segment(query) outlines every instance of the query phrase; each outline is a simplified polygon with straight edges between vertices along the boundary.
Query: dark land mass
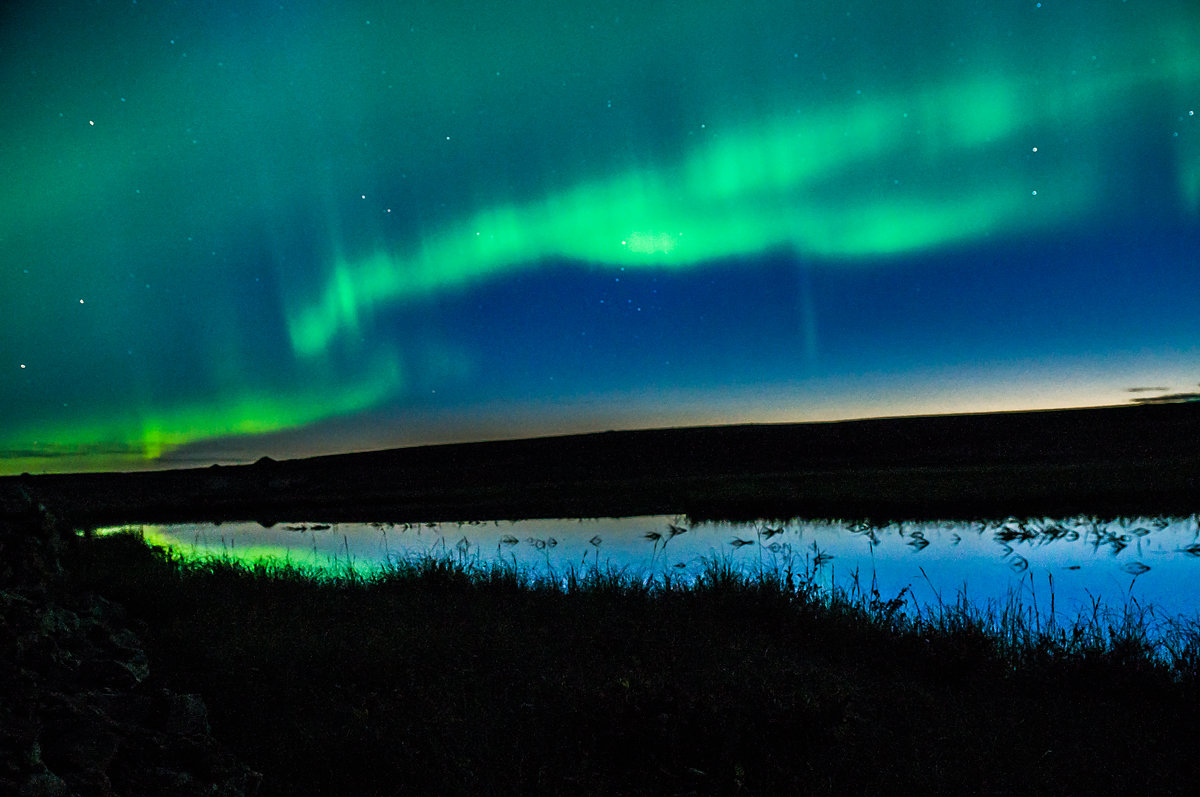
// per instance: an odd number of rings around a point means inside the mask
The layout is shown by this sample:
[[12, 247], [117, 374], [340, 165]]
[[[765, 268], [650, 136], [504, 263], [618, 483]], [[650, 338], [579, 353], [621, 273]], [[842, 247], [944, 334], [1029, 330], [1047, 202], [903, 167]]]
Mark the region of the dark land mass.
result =
[[0, 482], [0, 794], [385, 795], [390, 794], [1191, 794], [1200, 772], [1194, 752], [1200, 697], [1200, 624], [1157, 617], [1135, 603], [1051, 621], [1017, 607], [973, 607], [962, 597], [907, 615], [905, 596], [822, 588], [811, 572], [742, 573], [716, 560], [693, 585], [596, 569], [574, 572], [562, 583], [443, 558], [401, 563], [385, 578], [371, 580], [351, 572], [327, 580], [285, 566], [186, 560], [130, 534], [79, 535], [79, 524], [179, 518], [473, 518], [661, 512], [716, 516], [931, 516], [1084, 513], [1188, 513], [1196, 510], [1200, 405], [1152, 405], [1094, 410], [634, 432], [423, 448], [176, 472], [16, 477]]
[[510, 518], [686, 514], [702, 520], [800, 517], [910, 518], [1193, 513], [1200, 505], [1200, 403], [1186, 403], [1046, 411], [895, 418], [800, 424], [723, 426], [612, 432], [506, 441], [428, 446], [244, 465], [152, 472], [23, 476], [0, 479], [0, 491], [16, 482], [80, 524], [185, 520], [482, 520]]
[[[317, 579], [288, 567], [183, 560], [130, 534], [83, 537], [61, 530], [61, 571], [42, 585], [0, 579], [8, 650], [0, 670], [0, 793], [218, 795], [430, 795], [1194, 794], [1200, 766], [1194, 753], [1200, 696], [1200, 635], [1191, 625], [1163, 628], [1135, 609], [1049, 622], [1020, 611], [999, 614], [958, 602], [931, 608], [917, 619], [900, 611], [905, 599], [867, 591], [829, 594], [810, 575], [789, 570], [746, 575], [715, 560], [694, 585], [643, 580], [599, 568], [579, 571], [562, 583], [447, 559], [401, 563], [385, 577]], [[0, 542], [49, 550], [48, 525], [33, 517]], [[1157, 656], [1150, 639], [1165, 630], [1168, 650]]]

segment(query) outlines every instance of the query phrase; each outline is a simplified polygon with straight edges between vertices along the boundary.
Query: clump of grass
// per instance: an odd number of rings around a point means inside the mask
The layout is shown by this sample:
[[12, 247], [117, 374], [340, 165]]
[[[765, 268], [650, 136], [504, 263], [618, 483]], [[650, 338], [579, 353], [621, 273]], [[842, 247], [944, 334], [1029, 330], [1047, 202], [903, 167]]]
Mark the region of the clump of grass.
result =
[[[321, 572], [283, 562], [187, 561], [134, 538], [89, 540], [81, 584], [121, 601], [152, 628], [156, 667], [180, 689], [201, 692], [209, 706], [215, 733], [264, 775], [264, 794], [393, 793], [399, 783], [409, 793], [719, 793], [1183, 790], [1199, 774], [1188, 749], [1197, 698], [1200, 628], [1167, 624], [1133, 604], [1123, 612], [1100, 607], [1068, 621], [1017, 600], [976, 605], [964, 593], [919, 607], [908, 593], [882, 595], [873, 581], [837, 587], [807, 559], [783, 555], [745, 572], [728, 557], [707, 559], [694, 581], [664, 572], [653, 576], [596, 565], [537, 572], [457, 549], [393, 563], [379, 570]], [[1120, 738], [1122, 745], [1096, 745], [1095, 739]]]

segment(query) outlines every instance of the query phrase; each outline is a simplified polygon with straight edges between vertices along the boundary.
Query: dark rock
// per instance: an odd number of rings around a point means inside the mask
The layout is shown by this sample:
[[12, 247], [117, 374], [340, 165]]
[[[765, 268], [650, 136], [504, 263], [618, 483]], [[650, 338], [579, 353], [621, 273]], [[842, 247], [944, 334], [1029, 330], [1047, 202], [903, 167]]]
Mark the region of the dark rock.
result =
[[104, 770], [115, 755], [120, 743], [119, 726], [98, 708], [90, 705], [85, 695], [59, 695], [55, 705], [46, 706], [46, 726], [41, 737], [42, 756], [47, 766], [57, 772], [80, 771], [92, 769]]
[[79, 680], [84, 686], [98, 688], [107, 688], [130, 691], [149, 676], [149, 666], [144, 653], [127, 661], [104, 658], [83, 660], [79, 668]]
[[175, 694], [170, 696], [170, 708], [166, 724], [167, 733], [189, 736], [207, 736], [210, 732], [207, 709], [201, 697], [195, 694]]
[[97, 595], [72, 591], [67, 576], [71, 549], [83, 541], [20, 487], [0, 496], [5, 513], [0, 522], [0, 793], [41, 797], [75, 794], [100, 795], [219, 795], [233, 797], [256, 793], [261, 776], [239, 763], [211, 736], [206, 707], [198, 694], [177, 694], [161, 683], [152, 683], [152, 667], [142, 638], [122, 607]]
[[18, 794], [22, 797], [68, 797], [70, 790], [65, 782], [55, 774], [47, 771], [29, 775], [21, 786]]

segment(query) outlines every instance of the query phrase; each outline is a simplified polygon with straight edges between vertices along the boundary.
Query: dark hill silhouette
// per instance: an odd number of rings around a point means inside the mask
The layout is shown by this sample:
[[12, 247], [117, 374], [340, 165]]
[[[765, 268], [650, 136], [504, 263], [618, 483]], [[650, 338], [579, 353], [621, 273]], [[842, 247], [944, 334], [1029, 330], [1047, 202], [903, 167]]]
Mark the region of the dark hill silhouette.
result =
[[892, 418], [820, 423], [702, 427], [610, 432], [517, 440], [427, 446], [279, 461], [264, 457], [252, 465], [127, 474], [85, 474], [12, 477], [82, 523], [183, 519], [430, 520], [677, 513], [711, 517], [864, 516], [918, 517], [1080, 513], [1191, 512], [1200, 509], [1200, 404], [1192, 402], [1069, 410]]

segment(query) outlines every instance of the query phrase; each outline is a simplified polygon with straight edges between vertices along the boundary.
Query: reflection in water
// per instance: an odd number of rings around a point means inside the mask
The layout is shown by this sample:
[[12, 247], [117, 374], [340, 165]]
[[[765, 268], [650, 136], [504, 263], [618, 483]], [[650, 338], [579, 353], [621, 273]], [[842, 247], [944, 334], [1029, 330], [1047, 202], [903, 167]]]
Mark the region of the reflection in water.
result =
[[917, 607], [955, 601], [963, 592], [972, 601], [1004, 600], [1014, 593], [1035, 604], [1048, 605], [1052, 595], [1058, 611], [1070, 617], [1100, 604], [1122, 606], [1131, 600], [1169, 615], [1200, 615], [1200, 597], [1191, 588], [1200, 574], [1200, 517], [1103, 520], [1092, 518], [958, 522], [905, 522], [877, 526], [868, 522], [800, 521], [784, 524], [711, 523], [693, 526], [672, 515], [588, 520], [541, 520], [452, 523], [294, 523], [265, 526], [250, 522], [140, 526], [148, 542], [168, 546], [184, 556], [229, 556], [245, 561], [268, 557], [311, 566], [368, 570], [411, 557], [444, 556], [466, 561], [500, 562], [541, 578], [599, 567], [647, 577], [669, 574], [677, 581], [695, 577], [712, 558], [724, 558], [748, 572], [772, 571], [787, 567], [815, 573], [822, 585], [876, 587], [885, 600], [906, 591]]

